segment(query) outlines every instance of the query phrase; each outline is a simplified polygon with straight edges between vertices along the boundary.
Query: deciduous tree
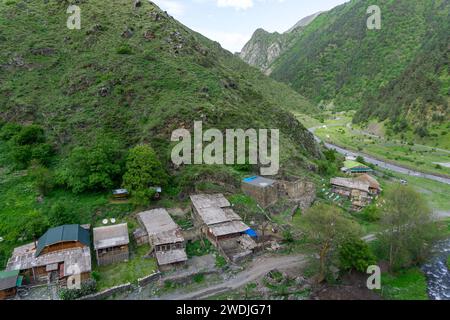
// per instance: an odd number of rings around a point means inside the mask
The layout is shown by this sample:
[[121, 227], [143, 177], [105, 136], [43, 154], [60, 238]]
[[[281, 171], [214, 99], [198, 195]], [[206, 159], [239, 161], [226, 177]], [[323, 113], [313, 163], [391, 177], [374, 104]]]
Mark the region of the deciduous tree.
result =
[[327, 269], [327, 264], [330, 260], [331, 255], [335, 252], [339, 244], [343, 242], [350, 237], [355, 237], [359, 235], [359, 226], [354, 222], [344, 217], [342, 212], [339, 208], [324, 204], [319, 204], [309, 209], [304, 217], [305, 221], [305, 230], [311, 239], [315, 241], [319, 251], [320, 268], [318, 278], [318, 282], [322, 282], [325, 278]]
[[386, 202], [382, 209], [382, 213], [381, 224], [384, 231], [379, 236], [382, 251], [386, 255], [391, 269], [396, 269], [413, 265], [422, 262], [427, 255], [432, 244], [439, 236], [439, 230], [433, 218], [433, 214], [422, 195], [417, 192], [413, 189], [407, 186], [401, 186], [391, 192], [386, 197]]

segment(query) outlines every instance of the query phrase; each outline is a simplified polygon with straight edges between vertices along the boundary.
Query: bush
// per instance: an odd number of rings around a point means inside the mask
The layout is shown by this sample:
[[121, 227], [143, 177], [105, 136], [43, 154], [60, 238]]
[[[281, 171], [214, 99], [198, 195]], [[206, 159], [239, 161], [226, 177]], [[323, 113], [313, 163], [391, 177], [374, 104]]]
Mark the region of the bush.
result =
[[132, 54], [132, 48], [127, 45], [123, 45], [125, 46], [122, 46], [117, 49], [117, 53], [119, 54], [126, 55]]
[[168, 176], [157, 157], [155, 151], [150, 146], [144, 145], [140, 145], [131, 149], [130, 148], [126, 161], [126, 172], [123, 177], [123, 184], [125, 188], [127, 188], [137, 203], [147, 204], [153, 196], [155, 192], [151, 187], [162, 187], [167, 185]]
[[43, 128], [40, 127], [35, 125], [29, 125], [31, 126], [22, 127], [22, 128], [18, 134], [14, 137], [15, 143], [22, 146], [27, 145], [32, 145], [39, 144], [45, 142], [45, 136]]
[[220, 268], [224, 268], [227, 264], [227, 260], [222, 256], [218, 254], [216, 256], [216, 267]]
[[350, 238], [341, 245], [339, 249], [339, 257], [340, 265], [342, 269], [347, 271], [354, 270], [361, 272], [365, 272], [370, 265], [374, 265], [376, 263], [376, 259], [366, 242], [358, 238]]
[[82, 146], [74, 148], [62, 167], [57, 174], [57, 182], [61, 184], [65, 185], [75, 193], [81, 193], [90, 190], [94, 191], [107, 190], [111, 189], [119, 181], [122, 170], [122, 160], [123, 156], [120, 146], [116, 141], [108, 139], [103, 139], [96, 142], [95, 146], [89, 147]]
[[377, 205], [371, 205], [367, 207], [361, 212], [361, 217], [365, 220], [369, 222], [376, 222], [380, 220], [381, 218], [381, 211], [375, 206]]
[[283, 238], [284, 242], [288, 243], [292, 243], [294, 242], [294, 238], [292, 232], [288, 230], [285, 230], [283, 233]]
[[57, 226], [76, 223], [78, 222], [76, 216], [74, 216], [72, 212], [67, 206], [65, 202], [61, 201], [54, 203], [50, 208], [48, 212], [49, 212], [49, 221], [52, 226]]
[[51, 145], [46, 143], [45, 134], [44, 130], [41, 127], [34, 125], [22, 127], [15, 124], [7, 124], [2, 129], [0, 135], [1, 140], [8, 141], [9, 153], [11, 159], [18, 169], [26, 169], [32, 160], [37, 160], [43, 164], [48, 164], [53, 153], [53, 149]]
[[29, 176], [33, 179], [36, 188], [38, 193], [43, 196], [47, 195], [52, 189], [54, 185], [53, 180], [53, 175], [51, 171], [37, 162], [34, 162], [28, 171]]
[[206, 239], [202, 240], [201, 240], [193, 242], [189, 242], [186, 246], [186, 252], [188, 257], [191, 258], [195, 256], [203, 256], [208, 254], [212, 252], [213, 250], [212, 244]]
[[22, 127], [20, 125], [12, 123], [8, 123], [4, 125], [3, 125], [0, 131], [0, 140], [4, 141], [8, 141], [13, 138], [13, 137], [19, 133]]
[[59, 295], [62, 300], [75, 300], [87, 295], [94, 294], [96, 291], [96, 281], [93, 279], [89, 279], [91, 280], [86, 281], [81, 284], [81, 289], [67, 289], [67, 288], [59, 290]]

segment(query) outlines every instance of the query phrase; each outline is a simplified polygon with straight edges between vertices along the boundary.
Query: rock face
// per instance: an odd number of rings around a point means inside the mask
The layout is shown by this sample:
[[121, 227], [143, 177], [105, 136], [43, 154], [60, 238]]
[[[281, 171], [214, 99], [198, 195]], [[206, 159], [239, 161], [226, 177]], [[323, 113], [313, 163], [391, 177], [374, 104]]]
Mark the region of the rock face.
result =
[[251, 39], [244, 47], [239, 54], [240, 58], [249, 64], [258, 68], [267, 74], [270, 74], [270, 68], [274, 61], [286, 50], [290, 47], [292, 41], [296, 39], [296, 35], [299, 33], [320, 14], [320, 12], [303, 19], [286, 32], [281, 34], [277, 32], [270, 33], [263, 29], [256, 30]]

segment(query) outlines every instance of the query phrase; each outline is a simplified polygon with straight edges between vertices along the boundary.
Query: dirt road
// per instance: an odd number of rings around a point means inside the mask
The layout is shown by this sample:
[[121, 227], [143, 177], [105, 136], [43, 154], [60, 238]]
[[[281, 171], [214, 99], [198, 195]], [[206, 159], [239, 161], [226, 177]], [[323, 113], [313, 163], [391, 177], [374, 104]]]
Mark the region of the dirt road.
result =
[[208, 286], [193, 292], [183, 293], [181, 292], [173, 293], [163, 296], [157, 298], [160, 300], [191, 300], [204, 299], [211, 296], [237, 289], [257, 280], [265, 275], [274, 269], [283, 270], [295, 267], [302, 267], [306, 265], [307, 259], [306, 255], [295, 255], [291, 256], [284, 256], [262, 257], [256, 258], [247, 269], [237, 274], [233, 277], [219, 284]]

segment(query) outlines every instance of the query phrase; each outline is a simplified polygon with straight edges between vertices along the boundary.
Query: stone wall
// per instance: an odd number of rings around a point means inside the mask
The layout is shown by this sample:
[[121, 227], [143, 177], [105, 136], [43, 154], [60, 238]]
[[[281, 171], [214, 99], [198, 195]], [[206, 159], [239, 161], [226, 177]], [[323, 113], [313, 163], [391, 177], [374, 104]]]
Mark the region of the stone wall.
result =
[[264, 208], [266, 208], [274, 204], [278, 201], [278, 186], [276, 183], [271, 186], [261, 187], [253, 185], [249, 183], [242, 183], [241, 190], [247, 195], [255, 199], [258, 204]]
[[311, 206], [314, 201], [316, 197], [316, 188], [314, 183], [308, 181], [300, 180], [293, 181], [279, 181], [279, 188], [280, 196], [286, 196], [290, 199], [295, 201], [299, 203], [300, 208], [303, 210], [307, 209]]
[[141, 287], [145, 286], [153, 282], [159, 281], [161, 277], [161, 273], [159, 272], [157, 272], [143, 278], [138, 279], [138, 285]]
[[78, 300], [102, 300], [107, 298], [117, 293], [121, 293], [132, 290], [132, 285], [131, 283], [127, 283], [122, 285], [116, 286], [94, 294], [79, 298]]

